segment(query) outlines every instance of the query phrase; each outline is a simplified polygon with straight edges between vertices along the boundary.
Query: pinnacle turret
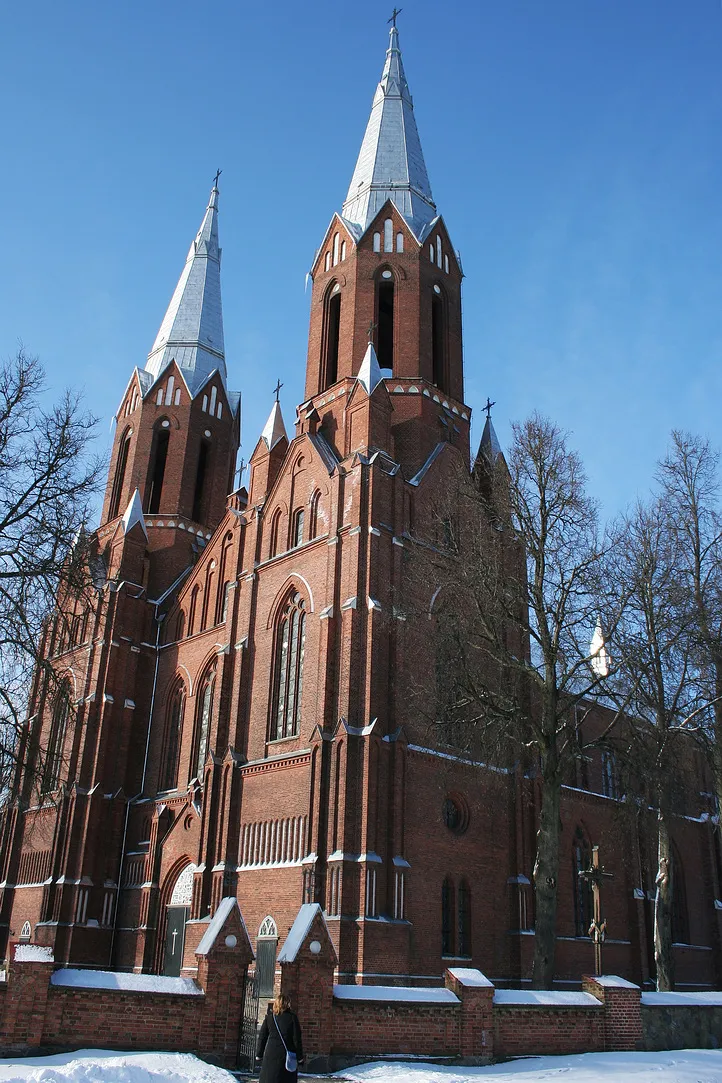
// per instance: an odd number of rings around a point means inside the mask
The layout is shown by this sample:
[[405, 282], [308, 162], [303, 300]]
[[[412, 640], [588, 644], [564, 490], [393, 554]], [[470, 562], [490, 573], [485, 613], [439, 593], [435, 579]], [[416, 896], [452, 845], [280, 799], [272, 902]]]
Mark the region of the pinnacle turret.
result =
[[392, 200], [418, 238], [426, 228], [437, 216], [420, 142], [413, 109], [413, 103], [404, 71], [399, 44], [398, 29], [392, 26], [384, 69], [374, 97], [371, 113], [342, 213], [344, 218], [364, 231], [388, 199]]
[[276, 399], [261, 436], [270, 452], [280, 440], [288, 437], [283, 419], [279, 401]]
[[218, 371], [225, 386], [227, 377], [225, 360], [220, 278], [221, 251], [218, 239], [218, 187], [214, 182], [207, 208], [199, 230], [190, 247], [185, 265], [148, 358], [145, 368], [155, 381], [174, 358], [193, 396], [199, 391], [213, 371]]

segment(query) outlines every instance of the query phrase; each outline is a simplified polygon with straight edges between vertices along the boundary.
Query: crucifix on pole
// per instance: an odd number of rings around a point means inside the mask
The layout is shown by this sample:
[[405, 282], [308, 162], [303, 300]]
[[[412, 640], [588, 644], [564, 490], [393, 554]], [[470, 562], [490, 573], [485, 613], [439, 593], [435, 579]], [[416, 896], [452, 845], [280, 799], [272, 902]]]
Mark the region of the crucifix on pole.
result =
[[613, 874], [604, 871], [604, 867], [600, 865], [599, 856], [599, 846], [595, 844], [592, 848], [592, 862], [589, 868], [579, 870], [578, 875], [580, 880], [591, 885], [593, 896], [593, 917], [588, 932], [594, 943], [595, 975], [599, 976], [603, 973], [602, 966], [602, 948], [606, 935], [606, 919], [602, 919], [601, 900], [601, 886], [603, 879], [613, 878]]

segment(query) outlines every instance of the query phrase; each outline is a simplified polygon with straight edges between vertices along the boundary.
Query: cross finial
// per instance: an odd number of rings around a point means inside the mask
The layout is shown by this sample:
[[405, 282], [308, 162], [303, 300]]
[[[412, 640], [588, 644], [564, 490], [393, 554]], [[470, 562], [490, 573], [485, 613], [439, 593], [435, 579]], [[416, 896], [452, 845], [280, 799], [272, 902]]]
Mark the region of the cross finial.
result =
[[377, 325], [371, 319], [368, 329], [367, 333], [369, 342], [372, 342], [375, 330]]
[[214, 178], [213, 188], [217, 188], [219, 178], [222, 172], [222, 170], [218, 169]]
[[277, 404], [279, 401], [281, 388], [284, 386], [278, 379], [276, 387], [273, 389], [275, 396], [275, 400]]
[[490, 420], [491, 409], [497, 404], [491, 401], [487, 396], [487, 402], [483, 408], [486, 412], [487, 416], [487, 420]]
[[392, 23], [394, 28], [396, 28], [396, 20], [399, 14], [401, 13], [403, 9], [398, 9], [395, 7], [392, 13], [392, 17], [388, 19], [388, 23]]

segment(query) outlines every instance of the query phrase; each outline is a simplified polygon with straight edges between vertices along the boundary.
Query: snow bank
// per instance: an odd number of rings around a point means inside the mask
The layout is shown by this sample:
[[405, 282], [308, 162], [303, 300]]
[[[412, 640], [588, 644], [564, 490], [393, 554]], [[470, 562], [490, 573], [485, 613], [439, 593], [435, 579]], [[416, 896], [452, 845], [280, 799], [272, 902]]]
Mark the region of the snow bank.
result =
[[722, 1006], [722, 991], [695, 991], [693, 992], [668, 992], [652, 993], [644, 992], [641, 996], [641, 1005], [653, 1006], [680, 1007], [685, 1006], [689, 1007], [698, 1006]]
[[494, 998], [494, 1004], [524, 1006], [573, 1007], [586, 1007], [601, 1008], [601, 1002], [589, 993], [570, 991], [498, 989], [497, 989]]
[[368, 986], [344, 985], [335, 985], [333, 994], [336, 999], [373, 1001], [380, 1002], [398, 1002], [458, 1004], [460, 999], [450, 990], [439, 988]]
[[54, 962], [53, 947], [27, 943], [25, 944], [17, 944], [15, 948], [15, 953], [14, 957], [16, 961], [31, 962]]
[[75, 987], [94, 989], [111, 989], [119, 991], [199, 996], [204, 996], [204, 992], [192, 979], [155, 975], [97, 971], [82, 969], [62, 968], [51, 974], [51, 983], [56, 986]]
[[722, 1078], [722, 1052], [715, 1050], [676, 1050], [662, 1053], [602, 1053], [571, 1056], [527, 1058], [483, 1068], [450, 1067], [419, 1063], [377, 1062], [346, 1069], [337, 1076], [358, 1083], [545, 1083], [563, 1079], [565, 1083], [676, 1083], [718, 1083]]
[[233, 1083], [233, 1076], [224, 1070], [207, 1064], [190, 1054], [144, 1053], [128, 1054], [99, 1050], [82, 1050], [49, 1057], [32, 1057], [19, 1060], [0, 1060], [0, 1082], [5, 1083]]

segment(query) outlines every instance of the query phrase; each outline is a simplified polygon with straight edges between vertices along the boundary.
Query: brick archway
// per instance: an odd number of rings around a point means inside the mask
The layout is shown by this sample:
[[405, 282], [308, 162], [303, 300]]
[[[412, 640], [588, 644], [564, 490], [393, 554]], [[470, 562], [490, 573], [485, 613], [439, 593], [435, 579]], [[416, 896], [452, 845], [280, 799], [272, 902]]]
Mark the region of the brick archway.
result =
[[175, 861], [166, 874], [159, 893], [153, 965], [153, 973], [161, 974], [163, 970], [165, 943], [167, 928], [167, 912], [175, 889], [182, 874], [191, 866], [195, 869], [195, 865], [189, 856], [185, 855]]

